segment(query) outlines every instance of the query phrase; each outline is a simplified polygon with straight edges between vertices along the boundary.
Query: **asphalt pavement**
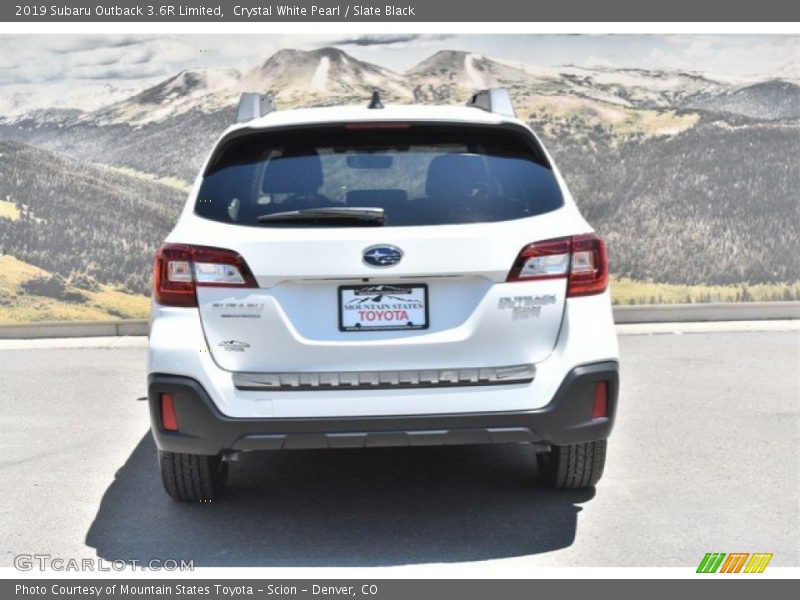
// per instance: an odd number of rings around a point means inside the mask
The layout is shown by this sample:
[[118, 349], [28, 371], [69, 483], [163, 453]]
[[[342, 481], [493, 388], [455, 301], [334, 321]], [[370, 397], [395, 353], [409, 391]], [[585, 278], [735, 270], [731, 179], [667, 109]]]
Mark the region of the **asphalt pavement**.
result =
[[287, 452], [246, 455], [232, 467], [229, 494], [213, 504], [180, 505], [163, 494], [156, 467], [156, 451], [149, 434], [145, 390], [145, 341], [137, 338], [0, 343], [0, 417], [3, 435], [0, 439], [0, 537], [3, 541], [0, 566], [11, 566], [14, 555], [40, 553], [73, 558], [100, 556], [108, 560], [192, 559], [197, 566], [393, 566], [482, 561], [476, 568], [543, 566], [695, 566], [706, 552], [773, 552], [772, 566], [800, 566], [800, 333], [795, 326], [788, 330], [669, 333], [677, 328], [669, 325], [654, 335], [641, 326], [621, 337], [621, 398], [616, 428], [611, 437], [605, 476], [593, 492], [552, 492], [538, 485], [534, 456], [526, 446], [499, 446]]

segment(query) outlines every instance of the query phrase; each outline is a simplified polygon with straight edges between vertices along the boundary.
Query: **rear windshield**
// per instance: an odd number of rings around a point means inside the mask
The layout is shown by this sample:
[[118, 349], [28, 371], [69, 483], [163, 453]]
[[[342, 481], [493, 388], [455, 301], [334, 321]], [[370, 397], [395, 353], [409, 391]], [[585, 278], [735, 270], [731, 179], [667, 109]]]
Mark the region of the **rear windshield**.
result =
[[383, 208], [385, 226], [408, 226], [492, 222], [528, 217], [552, 211], [564, 203], [552, 170], [534, 139], [520, 132], [494, 127], [399, 125], [391, 126], [341, 125], [323, 128], [284, 130], [241, 135], [224, 143], [209, 164], [196, 201], [196, 214], [215, 221], [264, 227], [329, 226], [342, 223], [291, 223], [263, 218], [269, 214], [324, 208]]

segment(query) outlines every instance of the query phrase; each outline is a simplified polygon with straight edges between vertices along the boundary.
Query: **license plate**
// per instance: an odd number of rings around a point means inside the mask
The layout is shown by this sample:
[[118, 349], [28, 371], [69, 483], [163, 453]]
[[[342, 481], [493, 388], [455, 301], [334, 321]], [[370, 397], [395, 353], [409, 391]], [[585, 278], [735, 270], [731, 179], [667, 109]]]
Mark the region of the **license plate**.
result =
[[405, 330], [424, 329], [428, 328], [428, 289], [426, 284], [392, 285], [379, 285], [339, 286], [339, 330], [345, 331]]

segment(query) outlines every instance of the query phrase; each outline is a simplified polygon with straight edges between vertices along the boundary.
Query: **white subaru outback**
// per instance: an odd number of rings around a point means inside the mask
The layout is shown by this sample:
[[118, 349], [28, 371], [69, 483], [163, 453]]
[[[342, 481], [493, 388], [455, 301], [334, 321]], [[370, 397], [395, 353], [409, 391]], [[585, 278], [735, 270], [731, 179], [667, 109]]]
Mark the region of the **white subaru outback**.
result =
[[222, 135], [206, 162], [174, 229], [156, 254], [149, 350], [149, 406], [164, 487], [178, 501], [198, 501], [214, 497], [224, 486], [228, 464], [243, 452], [267, 450], [506, 443], [527, 443], [537, 455], [541, 478], [555, 488], [591, 487], [601, 478], [618, 396], [618, 351], [607, 284], [608, 270], [605, 246], [580, 214], [555, 166], [531, 129], [515, 117], [506, 90], [478, 92], [465, 107], [383, 106], [376, 93], [369, 105], [276, 111], [261, 94], [243, 94], [236, 123]]

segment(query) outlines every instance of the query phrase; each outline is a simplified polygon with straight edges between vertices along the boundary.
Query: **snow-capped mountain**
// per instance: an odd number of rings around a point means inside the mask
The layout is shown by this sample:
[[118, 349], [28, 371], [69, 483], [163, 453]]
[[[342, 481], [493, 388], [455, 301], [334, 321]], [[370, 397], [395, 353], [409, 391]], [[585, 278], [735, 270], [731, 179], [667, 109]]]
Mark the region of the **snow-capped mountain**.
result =
[[356, 59], [337, 48], [323, 48], [311, 51], [285, 49], [274, 54], [261, 64], [243, 73], [233, 70], [193, 70], [183, 71], [172, 77], [126, 99], [86, 115], [85, 119], [101, 125], [125, 123], [136, 126], [163, 121], [196, 110], [209, 114], [234, 105], [243, 91], [260, 91], [272, 93], [280, 105], [287, 106], [324, 104], [345, 97], [367, 97], [375, 89], [380, 89], [387, 99], [397, 102], [408, 102], [413, 98], [404, 76], [378, 66]]
[[86, 117], [97, 124], [127, 123], [135, 126], [154, 121], [161, 121], [192, 110], [200, 110], [207, 113], [217, 110], [235, 101], [238, 96], [237, 87], [241, 75], [235, 70], [206, 70], [186, 70], [130, 97], [93, 112]]
[[674, 107], [685, 99], [700, 94], [714, 94], [729, 89], [729, 83], [709, 78], [699, 73], [623, 68], [571, 66], [543, 67], [494, 59], [481, 55], [458, 51], [439, 51], [405, 73], [415, 84], [434, 87], [453, 87], [472, 90], [495, 86], [506, 86], [528, 95], [535, 94], [571, 96], [594, 100], [612, 105], [645, 108], [659, 108]]
[[328, 47], [309, 51], [289, 49], [282, 50], [269, 57], [265, 62], [244, 74], [241, 80], [241, 90], [269, 91], [275, 94], [277, 101], [292, 104], [302, 99], [319, 100], [334, 96], [355, 96], [368, 97], [373, 90], [378, 89], [388, 98], [409, 101], [411, 97], [405, 78], [401, 75], [379, 66], [359, 60], [336, 48]]
[[508, 88], [517, 96], [537, 90], [553, 91], [557, 86], [557, 80], [547, 75], [541, 76], [528, 72], [518, 65], [489, 58], [483, 55], [462, 51], [444, 50], [435, 53], [406, 72], [406, 77], [414, 91], [414, 97], [417, 102], [444, 104], [451, 103], [461, 103], [477, 90], [500, 86]]
[[525, 82], [533, 84], [545, 81], [515, 66], [491, 59], [482, 55], [460, 51], [444, 50], [435, 53], [408, 71], [406, 76], [417, 85], [450, 85], [473, 90]]

